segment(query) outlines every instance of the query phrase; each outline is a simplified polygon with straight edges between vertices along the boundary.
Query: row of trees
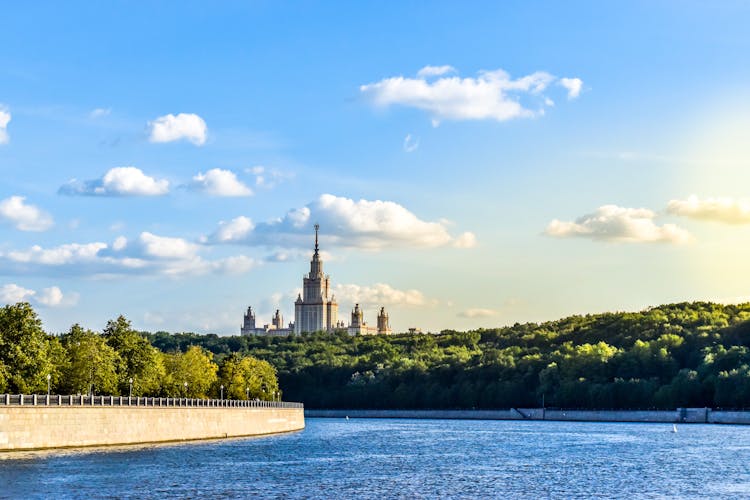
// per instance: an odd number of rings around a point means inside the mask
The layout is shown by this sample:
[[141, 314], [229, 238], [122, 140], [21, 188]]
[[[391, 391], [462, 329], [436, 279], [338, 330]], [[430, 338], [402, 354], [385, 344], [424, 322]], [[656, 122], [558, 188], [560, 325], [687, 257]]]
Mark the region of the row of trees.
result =
[[53, 391], [72, 393], [128, 394], [131, 377], [134, 395], [217, 396], [223, 384], [226, 397], [270, 399], [278, 387], [276, 372], [287, 399], [301, 401], [312, 408], [502, 408], [545, 405], [570, 408], [599, 408], [750, 407], [750, 304], [726, 305], [698, 302], [666, 305], [639, 312], [574, 316], [551, 322], [518, 324], [502, 328], [462, 332], [446, 330], [436, 335], [355, 336], [320, 333], [286, 337], [253, 337], [135, 332], [125, 317], [109, 322], [100, 335], [75, 325], [60, 337], [46, 335], [29, 304], [17, 304], [0, 309], [0, 392], [46, 392], [46, 374], [50, 374]]
[[23, 393], [43, 393], [49, 389], [54, 393], [126, 395], [141, 396], [159, 396], [199, 398], [224, 396], [232, 399], [258, 398], [269, 401], [278, 395], [279, 387], [275, 369], [267, 362], [239, 353], [217, 357], [209, 351], [196, 345], [168, 352], [158, 350], [122, 316], [108, 323], [101, 334], [83, 328], [76, 324], [65, 334], [56, 337], [46, 334], [37, 315], [28, 303], [19, 303], [0, 308], [0, 392]]
[[275, 366], [288, 397], [315, 408], [503, 408], [545, 405], [570, 408], [599, 408], [750, 407], [750, 304], [728, 305], [698, 302], [666, 305], [639, 312], [574, 316], [551, 322], [518, 324], [509, 327], [462, 332], [445, 330], [440, 335], [350, 336], [343, 334], [314, 334], [281, 338], [155, 333], [148, 336], [152, 344], [163, 350], [181, 349], [197, 344], [218, 355], [238, 352], [266, 360]]

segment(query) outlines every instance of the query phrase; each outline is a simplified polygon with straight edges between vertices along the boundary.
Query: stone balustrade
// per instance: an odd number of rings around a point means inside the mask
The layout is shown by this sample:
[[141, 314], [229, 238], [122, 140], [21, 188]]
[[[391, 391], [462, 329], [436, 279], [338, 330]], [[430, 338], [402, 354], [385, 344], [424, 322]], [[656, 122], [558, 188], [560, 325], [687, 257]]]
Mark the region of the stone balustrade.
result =
[[141, 397], [112, 396], [60, 395], [34, 394], [30, 395], [16, 394], [5, 394], [0, 396], [0, 406], [61, 406], [136, 407], [153, 408], [174, 407], [227, 408], [259, 408], [302, 409], [304, 404], [296, 402], [222, 399]]

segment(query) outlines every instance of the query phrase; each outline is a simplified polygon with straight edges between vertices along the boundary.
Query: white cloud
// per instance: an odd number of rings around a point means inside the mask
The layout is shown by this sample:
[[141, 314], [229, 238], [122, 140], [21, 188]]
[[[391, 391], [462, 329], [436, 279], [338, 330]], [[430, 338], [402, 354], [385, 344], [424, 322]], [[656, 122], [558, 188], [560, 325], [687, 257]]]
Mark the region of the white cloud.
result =
[[334, 291], [337, 301], [353, 304], [358, 303], [364, 306], [384, 306], [388, 305], [411, 306], [420, 306], [427, 305], [428, 302], [423, 293], [415, 289], [403, 290], [398, 290], [387, 284], [382, 283], [378, 283], [371, 286], [362, 286], [354, 284], [340, 284], [335, 287]]
[[254, 224], [250, 218], [244, 216], [240, 216], [228, 222], [220, 221], [219, 227], [209, 240], [220, 243], [241, 241], [248, 237], [256, 226]]
[[415, 138], [410, 134], [407, 134], [404, 139], [403, 148], [405, 152], [410, 153], [417, 150], [419, 146], [419, 139]]
[[654, 221], [656, 215], [653, 211], [643, 208], [625, 208], [613, 205], [606, 205], [598, 208], [593, 214], [584, 215], [573, 222], [562, 221], [555, 219], [549, 224], [545, 232], [548, 236], [561, 237], [580, 237], [603, 241], [635, 243], [670, 243], [677, 244], [689, 242], [691, 237], [687, 231], [673, 224], [657, 225]]
[[105, 117], [110, 115], [111, 113], [111, 108], [97, 108], [92, 110], [89, 114], [90, 119], [95, 119]]
[[10, 139], [7, 131], [7, 127], [12, 117], [10, 111], [0, 105], [0, 145], [8, 143]]
[[471, 318], [485, 318], [495, 316], [498, 312], [492, 309], [480, 308], [471, 308], [458, 313], [458, 317]]
[[455, 73], [456, 69], [450, 65], [432, 66], [429, 65], [424, 67], [417, 72], [417, 76], [420, 78], [426, 78], [436, 76], [440, 76], [444, 74], [451, 73]]
[[169, 114], [157, 118], [148, 124], [150, 131], [149, 140], [154, 143], [161, 143], [177, 141], [183, 139], [187, 140], [195, 145], [202, 145], [206, 142], [207, 130], [207, 126], [204, 120], [196, 114], [186, 113], [180, 113], [176, 115]]
[[403, 206], [391, 201], [354, 200], [325, 193], [317, 200], [304, 207], [291, 210], [282, 218], [254, 225], [248, 217], [239, 217], [229, 222], [222, 222], [213, 234], [203, 239], [204, 243], [234, 243], [299, 248], [309, 248], [313, 223], [319, 223], [327, 245], [332, 246], [336, 245], [374, 250], [396, 247], [434, 247], [455, 245], [464, 248], [469, 243], [474, 244], [473, 236], [463, 235], [457, 238], [450, 235], [444, 221], [434, 222], [423, 221]]
[[35, 294], [34, 290], [24, 288], [15, 284], [4, 284], [0, 289], [0, 302], [7, 304], [12, 304], [27, 301]]
[[169, 190], [169, 182], [165, 179], [157, 179], [147, 175], [137, 167], [128, 166], [111, 168], [102, 178], [86, 181], [80, 181], [73, 179], [61, 187], [58, 192], [62, 194], [73, 195], [100, 196], [158, 196], [167, 194]]
[[[553, 82], [558, 81], [557, 77], [545, 72], [537, 72], [513, 80], [508, 73], [502, 70], [481, 71], [476, 78], [444, 77], [429, 81], [424, 77], [435, 75], [437, 70], [424, 68], [416, 79], [401, 76], [386, 78], [378, 82], [360, 86], [360, 91], [377, 106], [384, 107], [399, 105], [416, 108], [429, 112], [432, 116], [433, 125], [437, 126], [441, 120], [490, 120], [503, 121], [515, 118], [537, 116], [543, 113], [543, 109], [533, 110], [521, 103], [521, 98], [528, 100], [538, 98], [539, 104], [544, 106], [546, 96], [541, 95]], [[575, 79], [565, 79], [568, 85]], [[568, 89], [569, 96], [572, 90]]]
[[464, 232], [454, 240], [453, 246], [457, 248], [474, 248], [477, 244], [477, 240], [475, 234], [471, 232]]
[[140, 254], [146, 257], [165, 259], [188, 259], [195, 256], [199, 246], [189, 242], [181, 238], [157, 236], [149, 232], [142, 232], [139, 237], [136, 243]]
[[73, 306], [78, 302], [79, 296], [77, 293], [64, 294], [59, 287], [55, 286], [42, 289], [40, 292], [22, 287], [16, 284], [7, 284], [0, 287], [0, 303], [12, 304], [20, 302], [30, 302], [36, 305], [50, 307], [60, 307]]
[[[25, 250], [0, 251], [0, 273], [26, 275], [32, 274], [49, 275], [83, 275], [91, 277], [110, 277], [126, 275], [162, 275], [176, 277], [186, 275], [221, 274], [237, 274], [246, 272], [260, 263], [254, 259], [243, 255], [232, 256], [209, 261], [198, 254], [202, 247], [181, 238], [159, 236], [148, 232], [144, 232], [131, 242], [124, 237], [118, 237], [112, 245], [100, 242], [82, 244], [72, 243], [50, 248], [44, 248], [37, 245]], [[49, 291], [50, 301], [55, 293]]]
[[48, 229], [54, 224], [52, 216], [33, 205], [25, 204], [25, 197], [19, 196], [12, 196], [0, 201], [0, 219], [8, 222], [12, 224], [18, 229], [22, 231], [43, 231]]
[[750, 223], [750, 200], [746, 199], [735, 199], [728, 197], [711, 197], [702, 199], [695, 195], [691, 195], [685, 200], [671, 200], [668, 204], [667, 211], [671, 214], [697, 219], [721, 222], [729, 224], [746, 224]]
[[232, 171], [215, 168], [204, 173], [199, 173], [192, 178], [189, 188], [196, 191], [201, 191], [212, 196], [227, 197], [234, 197], [251, 196], [253, 193], [250, 188], [238, 180], [236, 174]]
[[582, 79], [576, 78], [561, 78], [558, 83], [568, 91], [567, 99], [573, 99], [577, 98], [580, 94], [582, 89], [583, 83]]

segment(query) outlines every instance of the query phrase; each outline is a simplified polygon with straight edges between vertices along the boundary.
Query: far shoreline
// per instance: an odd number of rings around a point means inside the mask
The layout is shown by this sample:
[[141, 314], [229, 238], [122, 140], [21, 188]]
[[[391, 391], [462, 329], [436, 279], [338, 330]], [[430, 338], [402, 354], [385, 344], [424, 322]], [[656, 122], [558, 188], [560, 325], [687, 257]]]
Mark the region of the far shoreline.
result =
[[679, 408], [672, 410], [579, 410], [536, 408], [513, 408], [501, 410], [463, 409], [449, 409], [445, 410], [435, 409], [416, 410], [408, 409], [313, 409], [305, 408], [305, 418], [377, 418], [432, 419], [544, 421], [612, 422], [677, 423], [729, 424], [750, 425], [750, 411], [734, 410], [722, 410], [707, 408]]

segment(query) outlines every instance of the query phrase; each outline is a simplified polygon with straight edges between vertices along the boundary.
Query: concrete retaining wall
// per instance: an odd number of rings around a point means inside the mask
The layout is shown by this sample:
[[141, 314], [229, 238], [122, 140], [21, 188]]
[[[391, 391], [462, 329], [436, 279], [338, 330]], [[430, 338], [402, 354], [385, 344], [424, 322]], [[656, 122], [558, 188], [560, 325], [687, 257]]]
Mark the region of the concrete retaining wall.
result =
[[237, 408], [171, 407], [167, 408], [149, 407], [43, 406], [0, 406], [0, 451], [165, 442], [260, 435], [301, 430], [305, 426], [303, 408]]
[[614, 422], [644, 422], [750, 424], [750, 412], [738, 411], [722, 411], [703, 408], [679, 408], [675, 410], [555, 410], [536, 408], [514, 408], [507, 410], [332, 410], [310, 409], [305, 411], [306, 417], [339, 418], [395, 418], [440, 419], [505, 420], [591, 421]]

